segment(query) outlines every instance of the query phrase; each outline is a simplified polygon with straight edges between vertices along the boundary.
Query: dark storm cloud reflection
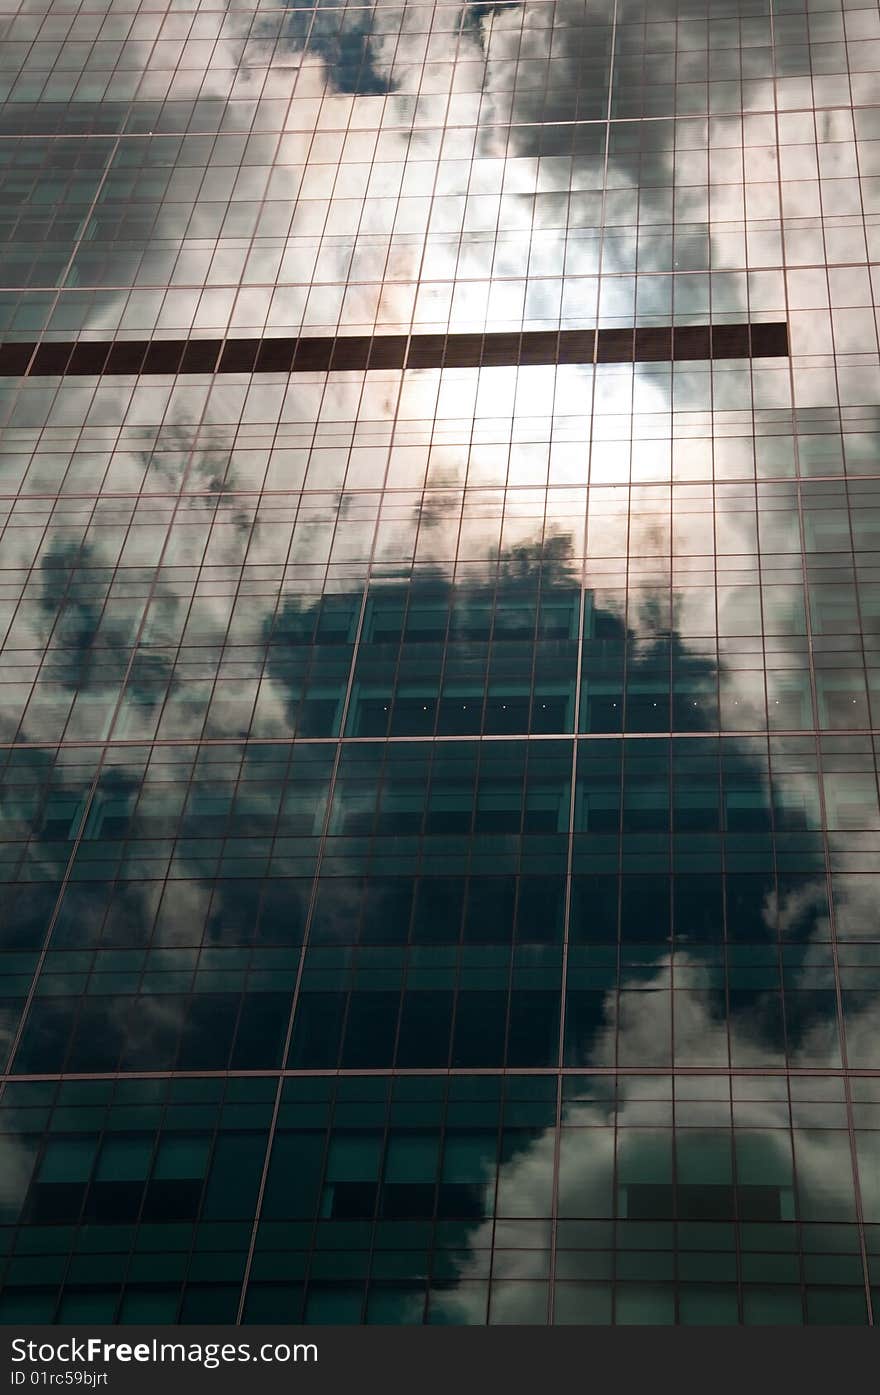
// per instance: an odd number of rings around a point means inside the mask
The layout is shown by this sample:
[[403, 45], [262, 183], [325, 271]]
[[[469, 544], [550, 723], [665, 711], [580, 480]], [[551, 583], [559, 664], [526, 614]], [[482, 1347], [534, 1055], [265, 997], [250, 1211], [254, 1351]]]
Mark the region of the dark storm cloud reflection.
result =
[[[275, 51], [277, 55], [290, 54], [299, 58], [307, 52], [320, 57], [326, 65], [328, 74], [336, 91], [370, 96], [381, 95], [393, 91], [395, 85], [388, 75], [381, 71], [372, 44], [375, 9], [347, 7], [336, 0], [322, 0], [312, 9], [301, 9], [288, 2], [288, 8], [293, 12], [281, 20], [281, 35]], [[271, 24], [274, 38], [275, 21], [267, 19], [262, 21], [268, 29]]]

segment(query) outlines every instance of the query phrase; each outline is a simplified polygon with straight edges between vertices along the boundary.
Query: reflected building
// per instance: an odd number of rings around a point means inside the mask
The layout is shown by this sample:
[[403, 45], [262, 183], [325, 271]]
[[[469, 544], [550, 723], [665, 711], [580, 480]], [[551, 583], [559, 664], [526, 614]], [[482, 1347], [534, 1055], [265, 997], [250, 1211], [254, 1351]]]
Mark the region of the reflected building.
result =
[[880, 16], [865, 0], [524, 0], [349, 4], [8, 0], [0, 17], [2, 110], [0, 835], [2, 839], [2, 1318], [5, 1322], [870, 1324], [880, 1270], [880, 944], [876, 731], [880, 726], [880, 360], [872, 283], [880, 242]]

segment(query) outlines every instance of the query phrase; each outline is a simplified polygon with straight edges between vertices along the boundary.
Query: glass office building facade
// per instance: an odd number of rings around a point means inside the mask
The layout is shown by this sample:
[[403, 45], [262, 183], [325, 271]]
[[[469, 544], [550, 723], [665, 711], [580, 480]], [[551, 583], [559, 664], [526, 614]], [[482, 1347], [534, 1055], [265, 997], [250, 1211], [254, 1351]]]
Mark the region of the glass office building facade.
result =
[[0, 18], [0, 510], [0, 909], [3, 953], [0, 1204], [4, 1322], [868, 1323], [880, 1280], [880, 804], [880, 361], [871, 264], [880, 254], [880, 13], [874, 0], [531, 0], [290, 5], [230, 0], [2, 0]]

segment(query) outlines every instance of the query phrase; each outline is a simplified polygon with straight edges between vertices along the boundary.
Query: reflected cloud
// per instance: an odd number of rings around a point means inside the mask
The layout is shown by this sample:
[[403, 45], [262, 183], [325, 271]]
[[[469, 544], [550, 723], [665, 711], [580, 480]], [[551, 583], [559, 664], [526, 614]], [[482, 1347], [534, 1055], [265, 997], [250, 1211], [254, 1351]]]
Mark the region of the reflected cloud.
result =
[[[622, 1069], [615, 1107], [602, 1078], [574, 1084], [556, 1128], [522, 1131], [497, 1171], [471, 1168], [458, 1276], [431, 1296], [432, 1321], [486, 1321], [486, 1253], [496, 1248], [491, 1321], [542, 1321], [546, 1278], [525, 1245], [500, 1243], [506, 1220], [852, 1221], [856, 1213], [847, 1126], [815, 1130], [793, 1114], [796, 1097], [719, 1098], [710, 1125], [651, 1071], [719, 1068], [726, 1086], [742, 1078], [876, 1066], [877, 996], [845, 975], [877, 921], [876, 882], [859, 843], [880, 826], [872, 755], [846, 746], [870, 726], [868, 687], [836, 659], [867, 625], [870, 583], [816, 580], [802, 557], [838, 560], [877, 541], [854, 498], [812, 491], [842, 479], [841, 402], [860, 411], [862, 466], [873, 460], [873, 380], [862, 365], [799, 367], [801, 355], [858, 352], [874, 322], [832, 315], [811, 266], [825, 255], [799, 226], [788, 234], [783, 282], [782, 220], [820, 211], [819, 163], [796, 141], [798, 109], [775, 111], [774, 82], [802, 78], [793, 44], [774, 55], [763, 17], [744, 17], [710, 50], [704, 4], [651, 11], [560, 3], [525, 3], [146, 15], [126, 43], [129, 96], [117, 95], [125, 139], [100, 139], [56, 203], [58, 242], [9, 262], [10, 286], [32, 285], [14, 334], [257, 334], [579, 328], [789, 318], [796, 364], [586, 365], [156, 381], [26, 382], [9, 391], [7, 491], [25, 485], [3, 536], [4, 564], [24, 579], [9, 612], [2, 736], [16, 745], [0, 803], [21, 898], [7, 909], [9, 944], [42, 961], [37, 994], [2, 1019], [15, 1072], [279, 1069], [289, 1028], [293, 1065], [315, 1070], [554, 1069], [559, 1058], [558, 992], [568, 989], [563, 1059], [582, 1074]], [[823, 176], [835, 206], [848, 211], [856, 145], [844, 106], [821, 112]], [[27, 1191], [28, 1154], [11, 1149], [0, 1199], [12, 1213]], [[792, 446], [791, 381], [801, 403], [828, 415]], [[593, 1283], [593, 1264], [577, 1251], [560, 1285]], [[360, 1220], [378, 1204], [354, 1177], [347, 1202]], [[828, 222], [848, 275], [860, 258]], [[816, 753], [814, 718], [842, 742]], [[677, 1126], [675, 1167], [656, 1121]], [[880, 1190], [868, 1159], [864, 1191], [875, 1208]], [[65, 95], [46, 73], [45, 104]], [[748, 1138], [732, 1153], [731, 1120]], [[422, 1311], [405, 1298], [394, 1319]]]

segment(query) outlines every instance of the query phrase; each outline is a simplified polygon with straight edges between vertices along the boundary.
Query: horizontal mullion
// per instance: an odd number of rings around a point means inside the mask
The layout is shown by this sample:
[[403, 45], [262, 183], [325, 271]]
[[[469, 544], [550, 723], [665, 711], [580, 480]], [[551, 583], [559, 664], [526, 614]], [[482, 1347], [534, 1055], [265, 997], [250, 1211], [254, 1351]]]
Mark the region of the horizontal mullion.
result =
[[181, 373], [231, 373], [365, 371], [380, 369], [419, 369], [570, 364], [672, 362], [785, 357], [789, 354], [788, 326], [783, 322], [617, 328], [613, 329], [397, 335], [246, 338], [208, 338], [20, 343], [0, 343], [0, 375], [13, 377], [100, 376], [172, 376]]

